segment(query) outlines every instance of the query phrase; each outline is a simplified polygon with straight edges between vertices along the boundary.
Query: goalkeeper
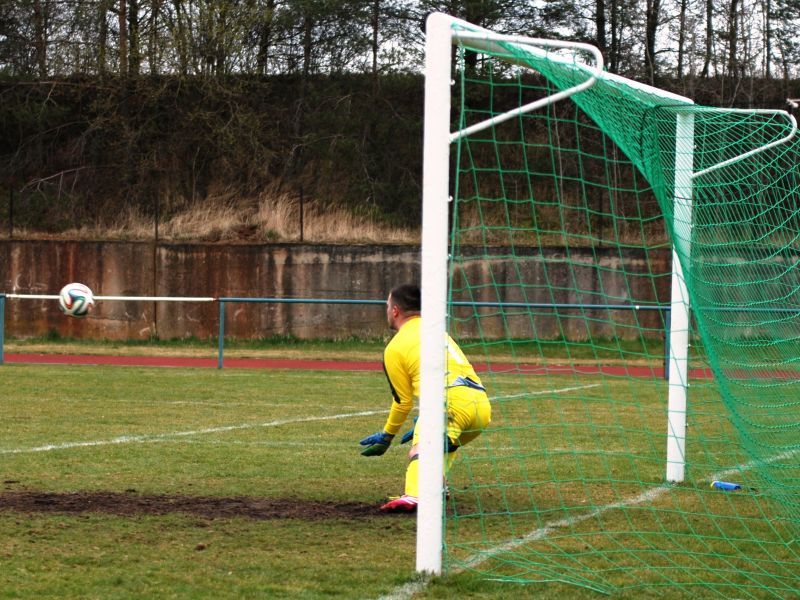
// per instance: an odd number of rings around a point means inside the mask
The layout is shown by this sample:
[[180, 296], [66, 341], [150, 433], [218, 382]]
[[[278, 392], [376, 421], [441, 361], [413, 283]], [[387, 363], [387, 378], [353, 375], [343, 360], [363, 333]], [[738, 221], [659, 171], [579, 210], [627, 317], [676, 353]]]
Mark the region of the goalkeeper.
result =
[[[405, 421], [419, 395], [420, 377], [420, 288], [414, 285], [407, 284], [394, 287], [387, 298], [387, 321], [390, 328], [397, 332], [384, 350], [384, 368], [393, 396], [390, 412], [383, 430], [361, 440], [360, 444], [366, 447], [361, 454], [365, 456], [378, 456], [384, 454]], [[459, 448], [478, 436], [490, 424], [491, 408], [486, 391], [471, 365], [455, 342], [447, 336], [447, 411], [445, 473], [449, 469]], [[404, 494], [382, 505], [380, 510], [388, 512], [415, 512], [417, 505], [419, 472], [416, 428], [403, 436], [403, 443], [412, 440], [405, 480]]]

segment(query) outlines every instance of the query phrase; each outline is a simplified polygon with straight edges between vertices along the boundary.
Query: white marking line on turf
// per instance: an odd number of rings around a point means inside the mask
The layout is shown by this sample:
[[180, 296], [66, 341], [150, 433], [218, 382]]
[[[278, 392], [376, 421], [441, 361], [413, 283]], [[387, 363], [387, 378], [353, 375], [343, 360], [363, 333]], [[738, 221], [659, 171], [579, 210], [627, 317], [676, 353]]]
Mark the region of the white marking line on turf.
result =
[[[549, 523], [543, 527], [533, 531], [525, 536], [485, 552], [480, 553], [467, 560], [465, 564], [466, 568], [471, 568], [500, 553], [514, 549], [529, 542], [541, 540], [557, 529], [571, 527], [598, 516], [608, 511], [637, 505], [652, 501], [675, 487], [671, 484], [664, 484], [647, 490], [636, 496], [622, 501], [601, 506], [587, 513], [567, 519], [562, 519]], [[759, 465], [768, 464], [796, 455], [800, 450], [794, 450], [782, 453], [765, 460], [754, 460], [713, 474], [708, 480], [711, 481], [718, 480], [727, 476], [749, 470]]]
[[149, 442], [166, 440], [174, 438], [220, 433], [239, 430], [274, 427], [299, 423], [335, 420], [356, 417], [377, 415], [386, 413], [385, 409], [378, 411], [365, 411], [332, 415], [305, 417], [266, 422], [214, 427], [195, 430], [158, 434], [131, 436], [121, 436], [113, 439], [79, 442], [69, 442], [28, 448], [0, 449], [0, 455], [43, 452], [66, 449], [120, 444]]
[[376, 600], [408, 600], [421, 593], [424, 591], [428, 584], [428, 578], [423, 578], [401, 585], [388, 594], [380, 597]]
[[247, 406], [259, 408], [272, 408], [292, 406], [296, 406], [296, 403], [287, 402], [285, 403], [259, 403], [258, 401], [242, 402], [238, 402], [220, 401], [220, 402], [197, 400], [185, 400], [167, 401], [153, 400], [155, 401], [137, 403], [138, 406], [147, 405], [153, 406], [168, 405], [181, 405], [219, 407]]
[[[524, 536], [486, 551], [474, 555], [466, 560], [463, 568], [453, 569], [453, 573], [459, 573], [467, 569], [474, 568], [495, 556], [507, 551], [513, 550], [528, 543], [541, 540], [557, 530], [571, 527], [601, 515], [612, 510], [633, 506], [656, 500], [660, 496], [674, 488], [673, 484], [664, 484], [651, 488], [636, 496], [622, 501], [601, 506], [587, 513], [570, 518], [553, 521], [540, 528], [535, 530]], [[773, 463], [777, 461], [790, 458], [798, 454], [800, 450], [790, 450], [763, 460], [753, 460], [712, 474], [708, 481], [720, 480], [730, 475], [738, 474], [758, 466]], [[428, 579], [424, 578], [398, 586], [389, 595], [382, 596], [377, 600], [408, 600], [414, 596], [423, 592], [428, 583]]]
[[[297, 447], [310, 448], [317, 447], [321, 448], [340, 447], [352, 447], [352, 443], [344, 441], [338, 442], [315, 442], [309, 443], [285, 441], [251, 441], [229, 440], [197, 440], [185, 439], [180, 443], [189, 445], [193, 444], [207, 446], [239, 446], [276, 448], [285, 447]], [[168, 443], [174, 441], [169, 439], [150, 440], [155, 443]]]
[[525, 397], [552, 394], [558, 394], [598, 387], [602, 384], [596, 383], [597, 384], [591, 384], [571, 387], [520, 393], [511, 395], [493, 396], [491, 400], [505, 400]]

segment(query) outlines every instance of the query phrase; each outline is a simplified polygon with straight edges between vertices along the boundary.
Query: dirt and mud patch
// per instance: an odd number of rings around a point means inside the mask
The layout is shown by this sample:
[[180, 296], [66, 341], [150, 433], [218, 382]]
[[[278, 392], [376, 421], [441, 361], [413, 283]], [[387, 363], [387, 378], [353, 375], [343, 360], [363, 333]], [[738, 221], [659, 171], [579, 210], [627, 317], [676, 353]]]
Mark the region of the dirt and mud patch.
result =
[[344, 519], [349, 520], [385, 516], [376, 505], [352, 502], [334, 502], [303, 499], [279, 498], [190, 496], [177, 494], [142, 494], [132, 490], [124, 492], [92, 491], [60, 493], [26, 490], [0, 492], [0, 510], [32, 514], [36, 513], [71, 514], [105, 514], [123, 516], [185, 514], [206, 519], [239, 518], [258, 520], [296, 519], [310, 521], [330, 519]]

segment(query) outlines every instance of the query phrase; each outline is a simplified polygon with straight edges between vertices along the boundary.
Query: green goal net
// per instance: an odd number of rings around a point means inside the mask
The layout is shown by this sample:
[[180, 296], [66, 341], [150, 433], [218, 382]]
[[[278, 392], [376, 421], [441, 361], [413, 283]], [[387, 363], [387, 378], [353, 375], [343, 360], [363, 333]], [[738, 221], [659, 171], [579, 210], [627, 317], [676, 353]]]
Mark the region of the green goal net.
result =
[[536, 583], [561, 582], [603, 592], [692, 597], [787, 597], [800, 589], [798, 539], [800, 501], [800, 154], [792, 116], [778, 110], [752, 111], [698, 107], [686, 99], [602, 72], [581, 46], [562, 48], [488, 34], [462, 22], [450, 21], [454, 42], [448, 218], [447, 328], [477, 367], [493, 401], [493, 424], [462, 451], [448, 477], [450, 495], [444, 506], [443, 565], [448, 572], [471, 570], [499, 580]]

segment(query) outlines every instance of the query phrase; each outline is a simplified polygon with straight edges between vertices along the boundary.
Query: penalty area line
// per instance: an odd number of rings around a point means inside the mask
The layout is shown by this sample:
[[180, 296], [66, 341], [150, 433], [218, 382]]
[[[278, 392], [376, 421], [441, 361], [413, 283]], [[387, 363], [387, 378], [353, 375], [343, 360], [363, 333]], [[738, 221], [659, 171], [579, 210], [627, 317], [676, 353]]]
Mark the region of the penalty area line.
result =
[[152, 434], [128, 436], [120, 436], [112, 439], [76, 442], [69, 442], [26, 448], [0, 449], [0, 455], [7, 455], [42, 452], [67, 449], [135, 443], [141, 443], [204, 435], [249, 429], [266, 428], [302, 423], [336, 420], [348, 418], [386, 414], [385, 410], [365, 411], [332, 415], [314, 416], [263, 422], [204, 428], [200, 429], [159, 434]]

